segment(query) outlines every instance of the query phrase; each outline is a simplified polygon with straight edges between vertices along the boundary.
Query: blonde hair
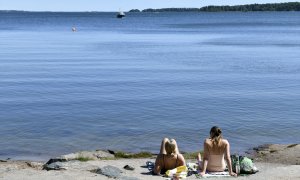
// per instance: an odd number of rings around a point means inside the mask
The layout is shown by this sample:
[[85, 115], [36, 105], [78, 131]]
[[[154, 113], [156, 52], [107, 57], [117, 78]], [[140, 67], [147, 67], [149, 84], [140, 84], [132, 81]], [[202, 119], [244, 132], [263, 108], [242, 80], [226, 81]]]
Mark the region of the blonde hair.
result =
[[174, 141], [170, 140], [166, 141], [165, 145], [165, 149], [167, 154], [174, 154], [176, 149], [176, 145]]
[[210, 136], [213, 143], [213, 145], [219, 145], [220, 143], [221, 138], [222, 140], [222, 131], [219, 127], [215, 126], [213, 126], [210, 131]]

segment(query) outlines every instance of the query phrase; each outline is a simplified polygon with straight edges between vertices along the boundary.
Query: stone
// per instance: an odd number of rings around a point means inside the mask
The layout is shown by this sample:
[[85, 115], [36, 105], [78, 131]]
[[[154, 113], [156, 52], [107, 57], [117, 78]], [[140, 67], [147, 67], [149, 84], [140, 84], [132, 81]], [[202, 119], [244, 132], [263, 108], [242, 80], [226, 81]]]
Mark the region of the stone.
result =
[[64, 168], [62, 162], [67, 162], [67, 160], [62, 158], [52, 158], [45, 164], [44, 164], [42, 169], [45, 170], [59, 170], [66, 169], [65, 166]]
[[90, 172], [94, 172], [95, 173], [104, 175], [110, 178], [118, 178], [120, 177], [122, 172], [119, 168], [113, 166], [107, 165], [109, 166], [104, 166], [104, 167], [93, 170]]
[[135, 168], [129, 165], [125, 165], [123, 168], [127, 170], [129, 170], [133, 171]]
[[96, 150], [95, 153], [92, 154], [98, 158], [99, 159], [108, 158], [112, 158], [116, 157], [112, 154], [108, 152], [100, 150]]
[[68, 161], [75, 160], [79, 158], [86, 158], [92, 160], [102, 159], [109, 158], [114, 158], [114, 155], [109, 153], [109, 152], [104, 151], [100, 150], [95, 150], [97, 151], [82, 151], [74, 153], [63, 155], [60, 157], [58, 158], [65, 159]]
[[46, 164], [50, 164], [56, 162], [66, 162], [67, 160], [63, 158], [52, 158], [49, 160], [48, 161]]
[[48, 171], [51, 170], [66, 170], [67, 168], [67, 166], [66, 168], [62, 162], [54, 162], [50, 164], [45, 164], [43, 167], [43, 169]]
[[115, 153], [116, 152], [112, 150], [108, 150], [109, 153], [114, 155]]
[[75, 153], [69, 153], [71, 154], [63, 155], [59, 158], [66, 159], [68, 161], [76, 159], [78, 155]]

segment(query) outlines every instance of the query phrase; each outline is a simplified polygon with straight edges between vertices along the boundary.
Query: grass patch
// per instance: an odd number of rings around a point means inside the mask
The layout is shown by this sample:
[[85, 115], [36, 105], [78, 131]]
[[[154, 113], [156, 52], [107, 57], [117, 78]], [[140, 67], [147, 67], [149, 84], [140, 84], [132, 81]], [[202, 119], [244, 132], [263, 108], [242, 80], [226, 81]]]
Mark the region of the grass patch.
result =
[[87, 157], [80, 157], [82, 156], [78, 157], [74, 160], [82, 161], [80, 162], [84, 162], [92, 160], [94, 159]]
[[113, 157], [102, 157], [101, 160], [115, 160], [117, 158]]
[[[156, 157], [156, 156], [149, 152], [130, 153], [126, 153], [126, 152], [119, 151], [114, 154], [115, 158], [124, 158], [128, 159], [139, 158], [151, 158]], [[198, 155], [199, 152], [182, 152], [183, 155], [185, 159], [196, 159]], [[202, 151], [200, 152], [202, 157], [203, 157], [203, 153]]]
[[142, 152], [136, 153], [130, 154], [132, 153], [119, 152], [117, 152], [114, 154], [115, 158], [124, 158], [128, 159], [135, 158], [149, 158], [153, 157], [152, 153], [148, 152]]
[[[185, 159], [197, 159], [198, 154], [199, 152], [183, 152], [182, 155], [183, 155]], [[203, 158], [203, 151], [200, 152], [202, 158]]]
[[290, 144], [292, 145], [288, 145], [287, 148], [291, 148], [297, 146], [299, 144]]

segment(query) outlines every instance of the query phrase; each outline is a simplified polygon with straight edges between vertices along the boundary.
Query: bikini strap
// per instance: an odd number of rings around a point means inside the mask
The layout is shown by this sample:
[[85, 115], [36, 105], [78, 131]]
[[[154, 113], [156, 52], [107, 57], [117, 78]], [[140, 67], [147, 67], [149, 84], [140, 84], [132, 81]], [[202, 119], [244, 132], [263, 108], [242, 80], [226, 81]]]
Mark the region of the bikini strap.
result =
[[178, 157], [179, 155], [177, 154], [176, 164], [175, 165], [175, 169], [177, 167]]

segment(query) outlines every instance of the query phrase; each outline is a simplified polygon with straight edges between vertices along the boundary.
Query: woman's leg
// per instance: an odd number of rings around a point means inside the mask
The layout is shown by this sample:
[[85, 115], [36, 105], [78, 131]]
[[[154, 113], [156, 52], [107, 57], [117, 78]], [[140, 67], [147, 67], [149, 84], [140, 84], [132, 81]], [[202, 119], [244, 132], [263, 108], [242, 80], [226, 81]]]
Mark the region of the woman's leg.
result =
[[175, 154], [179, 154], [179, 149], [177, 143], [175, 139], [171, 139], [170, 141], [172, 141], [175, 145]]
[[168, 138], [164, 138], [161, 143], [160, 152], [160, 154], [167, 154], [165, 149], [165, 145], [168, 140], [169, 142], [169, 139]]
[[201, 172], [202, 168], [202, 164], [203, 164], [200, 152], [199, 152], [197, 157], [198, 167], [200, 168], [198, 168]]
[[197, 158], [197, 161], [202, 161], [201, 155], [199, 151]]

